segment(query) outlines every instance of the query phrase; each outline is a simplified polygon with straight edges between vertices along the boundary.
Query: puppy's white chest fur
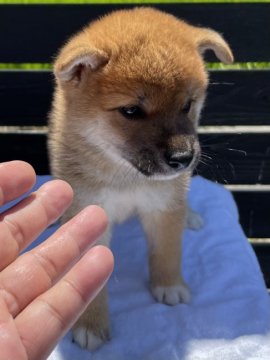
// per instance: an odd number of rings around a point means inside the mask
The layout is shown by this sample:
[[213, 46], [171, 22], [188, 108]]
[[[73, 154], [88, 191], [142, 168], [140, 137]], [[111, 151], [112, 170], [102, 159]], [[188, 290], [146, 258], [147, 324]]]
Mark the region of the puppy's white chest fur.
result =
[[148, 213], [166, 210], [170, 201], [173, 200], [174, 191], [171, 187], [161, 184], [164, 186], [156, 187], [146, 186], [125, 188], [121, 190], [119, 189], [103, 188], [94, 194], [90, 194], [84, 191], [81, 192], [81, 200], [85, 205], [94, 203], [103, 207], [107, 213], [109, 218], [112, 223], [117, 222], [117, 223], [122, 222], [131, 216], [137, 214]]
[[103, 206], [112, 222], [121, 222], [131, 216], [136, 214], [147, 213], [155, 211], [162, 211], [166, 210], [168, 202], [172, 196], [172, 192], [170, 188], [167, 189], [163, 187], [163, 191], [160, 192], [161, 189], [152, 188], [147, 186], [140, 188], [133, 188], [121, 190], [109, 189], [104, 189], [100, 191], [97, 201]]

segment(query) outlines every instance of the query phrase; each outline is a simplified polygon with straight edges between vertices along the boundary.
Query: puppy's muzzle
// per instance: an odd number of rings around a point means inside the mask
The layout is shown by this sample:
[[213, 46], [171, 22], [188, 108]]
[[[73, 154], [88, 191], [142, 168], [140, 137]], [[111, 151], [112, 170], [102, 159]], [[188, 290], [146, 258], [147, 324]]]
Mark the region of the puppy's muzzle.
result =
[[170, 167], [176, 171], [180, 171], [185, 169], [188, 168], [191, 164], [194, 158], [194, 152], [192, 151], [183, 151], [185, 152], [177, 151], [167, 151], [165, 154], [165, 158], [166, 162]]

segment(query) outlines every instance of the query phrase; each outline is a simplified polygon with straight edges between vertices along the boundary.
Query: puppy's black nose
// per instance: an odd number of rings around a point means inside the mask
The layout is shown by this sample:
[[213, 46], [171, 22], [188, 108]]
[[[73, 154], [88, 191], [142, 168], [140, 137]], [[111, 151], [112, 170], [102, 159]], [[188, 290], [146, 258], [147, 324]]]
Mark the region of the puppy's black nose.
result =
[[182, 170], [188, 167], [191, 163], [194, 155], [193, 152], [189, 152], [171, 151], [167, 151], [165, 154], [166, 161], [169, 166], [177, 171], [180, 170]]

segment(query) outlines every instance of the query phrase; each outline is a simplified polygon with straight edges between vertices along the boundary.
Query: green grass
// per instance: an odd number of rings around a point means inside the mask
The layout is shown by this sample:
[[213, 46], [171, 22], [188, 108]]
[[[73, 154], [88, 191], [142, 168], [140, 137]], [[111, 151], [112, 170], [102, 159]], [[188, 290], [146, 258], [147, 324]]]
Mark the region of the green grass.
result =
[[[208, 69], [221, 70], [259, 70], [270, 69], [270, 63], [266, 62], [262, 63], [250, 62], [246, 63], [237, 63], [230, 65], [225, 65], [221, 63], [208, 63], [207, 66]], [[48, 63], [24, 63], [18, 64], [4, 63], [0, 63], [0, 70], [26, 70], [33, 71], [38, 70], [36, 71], [43, 70], [50, 70], [52, 69], [52, 65]]]
[[226, 65], [222, 63], [208, 63], [207, 66], [208, 69], [223, 70], [263, 70], [270, 69], [270, 62], [248, 62], [244, 63], [235, 63], [230, 65]]
[[98, 4], [130, 4], [134, 3], [138, 4], [157, 3], [256, 3], [254, 2], [261, 3], [270, 3], [270, 0], [0, 0], [0, 5], [3, 4], [35, 4], [39, 5], [44, 4]]
[[0, 70], [28, 70], [32, 71], [33, 70], [50, 70], [52, 69], [52, 65], [48, 63], [20, 63], [16, 64], [8, 63], [0, 63]]

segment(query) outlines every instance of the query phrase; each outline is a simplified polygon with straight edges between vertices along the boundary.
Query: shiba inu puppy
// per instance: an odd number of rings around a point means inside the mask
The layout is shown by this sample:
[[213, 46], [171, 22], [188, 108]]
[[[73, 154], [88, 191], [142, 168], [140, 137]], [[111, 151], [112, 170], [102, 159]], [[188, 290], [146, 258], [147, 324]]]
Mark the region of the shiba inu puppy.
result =
[[[198, 119], [204, 102], [208, 80], [202, 56], [205, 50], [211, 49], [222, 62], [231, 64], [233, 56], [228, 45], [218, 33], [209, 29], [192, 26], [173, 16], [151, 8], [135, 8], [131, 10], [117, 11], [94, 22], [70, 39], [60, 52], [54, 64], [56, 86], [50, 120], [49, 145], [52, 175], [70, 182], [75, 192], [74, 202], [63, 218], [65, 222], [88, 204], [101, 205], [108, 213], [109, 227], [99, 243], [109, 245], [111, 228], [114, 222], [121, 222], [132, 215], [138, 215], [143, 225], [148, 243], [150, 284], [153, 295], [157, 301], [172, 305], [190, 300], [190, 292], [181, 275], [181, 236], [186, 220], [196, 227], [198, 218], [187, 209], [186, 196], [191, 174], [199, 158], [200, 150], [197, 134]], [[83, 347], [93, 350], [109, 338], [110, 334], [106, 289], [104, 289], [91, 304], [72, 329], [74, 340]]]

